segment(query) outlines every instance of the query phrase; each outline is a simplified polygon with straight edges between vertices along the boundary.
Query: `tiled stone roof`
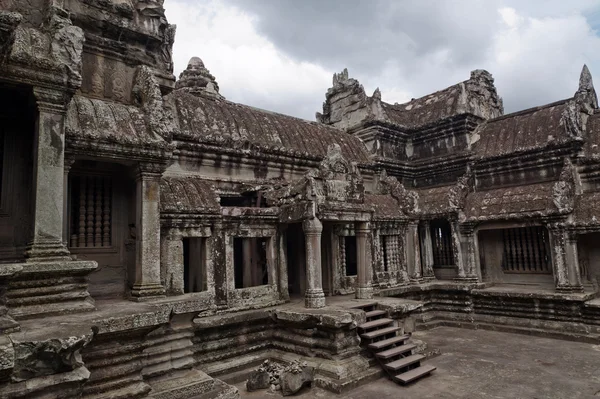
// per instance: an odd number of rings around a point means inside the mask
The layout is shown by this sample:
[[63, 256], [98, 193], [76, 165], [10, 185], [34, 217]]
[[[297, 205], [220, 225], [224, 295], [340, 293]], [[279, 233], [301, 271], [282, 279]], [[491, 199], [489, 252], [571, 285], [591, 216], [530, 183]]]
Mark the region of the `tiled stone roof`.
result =
[[506, 187], [470, 193], [466, 198], [465, 213], [468, 219], [475, 219], [484, 218], [497, 219], [528, 216], [538, 216], [558, 211], [553, 202], [553, 187], [556, 182], [545, 182], [543, 183], [531, 184], [523, 186], [510, 187]]
[[220, 213], [219, 198], [210, 182], [199, 178], [189, 177], [166, 177], [161, 180], [160, 204], [161, 212], [166, 213], [181, 213], [185, 214], [196, 213]]
[[401, 210], [397, 200], [390, 195], [365, 194], [364, 199], [364, 204], [373, 206], [375, 210], [375, 214], [374, 215], [375, 219], [401, 219], [406, 217]]
[[530, 150], [563, 143], [570, 139], [564, 125], [563, 116], [567, 107], [567, 99], [556, 103], [511, 114], [486, 122], [474, 133], [480, 136], [474, 147], [474, 151], [480, 157], [490, 157]]
[[369, 162], [369, 155], [365, 146], [360, 139], [329, 126], [315, 122], [311, 122], [290, 116], [274, 113], [227, 101], [203, 96], [195, 96], [183, 91], [176, 91], [171, 95], [175, 101], [181, 136], [203, 142], [217, 142], [232, 141], [242, 144], [246, 142], [255, 145], [259, 148], [290, 153], [299, 156], [325, 157], [329, 144], [338, 144], [341, 148], [343, 156], [349, 161], [361, 163]]
[[415, 189], [419, 197], [418, 200], [419, 208], [420, 212], [426, 215], [432, 215], [445, 213], [450, 210], [450, 191], [455, 185], [450, 185], [448, 186], [443, 186], [427, 188]]
[[109, 143], [137, 146], [146, 146], [166, 148], [169, 144], [160, 136], [152, 131], [146, 121], [144, 113], [138, 107], [115, 102], [76, 95], [70, 103], [67, 115], [66, 130], [66, 135], [77, 138], [82, 138], [94, 141], [101, 141]]

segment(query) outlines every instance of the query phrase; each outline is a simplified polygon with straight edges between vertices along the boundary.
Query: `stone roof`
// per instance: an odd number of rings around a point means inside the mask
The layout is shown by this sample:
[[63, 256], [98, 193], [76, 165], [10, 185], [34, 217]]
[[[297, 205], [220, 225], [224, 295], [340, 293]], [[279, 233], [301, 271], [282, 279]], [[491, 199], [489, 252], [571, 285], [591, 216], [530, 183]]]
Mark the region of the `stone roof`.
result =
[[484, 123], [475, 133], [479, 138], [474, 145], [474, 152], [481, 157], [491, 157], [530, 150], [563, 143], [572, 139], [568, 134], [565, 126], [564, 117], [567, 110], [568, 100], [558, 102], [504, 116]]
[[166, 213], [180, 213], [184, 214], [199, 213], [203, 213], [220, 214], [220, 209], [219, 198], [211, 182], [199, 178], [191, 177], [166, 177], [161, 179], [160, 208], [161, 212]]
[[266, 111], [220, 99], [191, 94], [181, 90], [176, 90], [171, 97], [175, 102], [180, 130], [180, 135], [186, 138], [203, 142], [214, 142], [222, 145], [243, 146], [247, 143], [254, 145], [260, 149], [271, 150], [301, 157], [325, 157], [329, 144], [338, 144], [345, 159], [352, 162], [366, 163], [370, 160], [366, 146], [358, 138], [326, 125], [276, 113]]
[[585, 138], [585, 143], [584, 147], [586, 156], [598, 159], [600, 156], [600, 112], [596, 111], [592, 116], [590, 116], [587, 122], [587, 134]]
[[455, 185], [449, 185], [447, 186], [443, 186], [427, 188], [414, 189], [418, 195], [418, 202], [419, 210], [422, 214], [429, 215], [442, 214], [450, 211], [450, 191]]
[[492, 76], [489, 72], [482, 70], [472, 71], [469, 79], [447, 88], [403, 104], [391, 104], [381, 101], [381, 93], [378, 88], [371, 97], [367, 96], [362, 85], [355, 79], [349, 77], [347, 69], [342, 72], [333, 76], [333, 86], [327, 91], [322, 113], [317, 113], [317, 120], [345, 129], [350, 129], [366, 121], [376, 121], [388, 123], [410, 129], [415, 129], [436, 123], [444, 119], [459, 115], [468, 114], [485, 119], [495, 118], [503, 114], [503, 103], [496, 90]]
[[397, 200], [390, 195], [370, 194], [364, 194], [364, 204], [373, 206], [375, 213], [374, 215], [375, 219], [381, 219], [385, 220], [390, 219], [402, 219], [406, 218], [399, 205]]
[[382, 101], [382, 105], [386, 115], [390, 122], [403, 126], [410, 127], [416, 127], [434, 123], [440, 120], [462, 113], [460, 109], [461, 106], [460, 101], [463, 90], [460, 83], [445, 89], [422, 97], [403, 104], [389, 104]]
[[466, 198], [465, 213], [468, 219], [474, 220], [481, 219], [508, 219], [516, 217], [533, 216], [539, 216], [557, 212], [557, 209], [553, 201], [553, 188], [555, 181], [512, 187], [506, 187], [470, 193]]
[[69, 106], [66, 123], [66, 133], [67, 137], [81, 138], [95, 141], [140, 147], [155, 147], [166, 148], [170, 145], [160, 136], [152, 131], [142, 110], [135, 106], [98, 99], [89, 98], [79, 95], [75, 95]]
[[600, 192], [597, 191], [593, 192], [586, 192], [576, 196], [575, 198], [574, 221], [576, 224], [585, 226], [588, 225], [600, 225]]

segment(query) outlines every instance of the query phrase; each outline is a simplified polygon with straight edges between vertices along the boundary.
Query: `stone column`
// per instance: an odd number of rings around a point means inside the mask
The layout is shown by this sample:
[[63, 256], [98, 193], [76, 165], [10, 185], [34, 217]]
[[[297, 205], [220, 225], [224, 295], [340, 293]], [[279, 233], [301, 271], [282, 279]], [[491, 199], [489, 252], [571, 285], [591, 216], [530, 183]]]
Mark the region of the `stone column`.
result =
[[[388, 253], [392, 253], [395, 261], [393, 263], [397, 265], [396, 272], [397, 270], [398, 282], [401, 284], [409, 284], [410, 282], [408, 269], [408, 265], [414, 255], [414, 247], [409, 245], [408, 235], [408, 228], [406, 224], [400, 225], [400, 235], [398, 236], [396, 241], [397, 245], [397, 250], [393, 251], [389, 249]], [[386, 246], [389, 245], [389, 241], [386, 237]]]
[[33, 220], [33, 238], [26, 253], [30, 261], [37, 261], [46, 260], [53, 261], [70, 260], [69, 252], [63, 241], [64, 191], [64, 150], [65, 144], [64, 125], [67, 101], [66, 94], [62, 92], [39, 88], [34, 88], [34, 94], [37, 100], [38, 114], [34, 142], [34, 167], [33, 190], [34, 197]]
[[556, 290], [564, 292], [582, 292], [583, 288], [581, 281], [576, 244], [576, 236], [568, 231], [563, 225], [556, 224], [548, 226], [550, 238], [550, 244], [552, 257], [553, 269]]
[[366, 222], [356, 223], [355, 230], [356, 230], [357, 250], [357, 276], [356, 299], [369, 299], [373, 298], [373, 294], [372, 279], [373, 273], [371, 253], [371, 249], [369, 239], [369, 233], [371, 232], [370, 223]]
[[183, 243], [181, 235], [172, 231], [168, 236], [161, 237], [161, 281], [163, 281], [165, 285], [165, 291], [170, 295], [180, 295], [184, 294], [184, 264]]
[[289, 300], [288, 273], [288, 267], [287, 240], [287, 225], [280, 226], [278, 241], [279, 245], [278, 248], [278, 260], [279, 258], [278, 267], [278, 282], [280, 297], [280, 299], [285, 300]]
[[252, 245], [251, 247], [252, 242], [251, 239], [246, 237], [242, 239], [243, 265], [243, 287], [245, 288], [253, 286], [253, 264], [252, 260], [253, 256]]
[[422, 280], [421, 260], [419, 240], [418, 227], [418, 222], [412, 222], [408, 224], [406, 236], [407, 248], [407, 263], [409, 278], [414, 281], [419, 282]]
[[316, 218], [308, 219], [303, 222], [303, 228], [306, 239], [306, 281], [307, 287], [305, 293], [305, 306], [308, 308], [320, 308], [325, 306], [325, 298], [322, 286], [321, 246], [321, 236], [323, 228], [322, 223]]
[[228, 294], [229, 290], [228, 283], [229, 280], [234, 281], [234, 275], [228, 276], [227, 269], [227, 255], [228, 247], [223, 225], [221, 221], [217, 221], [213, 224], [212, 235], [209, 239], [208, 237], [210, 249], [210, 258], [212, 262], [212, 267], [214, 286], [215, 303], [218, 307], [223, 308], [227, 306], [228, 302]]
[[143, 300], [158, 297], [163, 297], [166, 292], [160, 282], [160, 212], [159, 208], [160, 186], [160, 180], [164, 165], [156, 164], [144, 164], [138, 164], [136, 179], [136, 279], [130, 294], [136, 300]]
[[461, 243], [462, 239], [459, 226], [458, 221], [450, 221], [453, 251], [453, 255], [455, 266], [457, 270], [457, 275], [456, 280], [463, 281], [467, 280], [467, 274], [464, 262], [463, 261], [464, 258]]
[[420, 232], [421, 245], [422, 255], [422, 260], [423, 278], [426, 280], [435, 280], [435, 275], [433, 269], [434, 260], [433, 257], [433, 251], [431, 234], [430, 223], [429, 221], [422, 221], [419, 226]]
[[74, 164], [75, 160], [71, 159], [64, 159], [64, 175], [63, 206], [63, 244], [67, 247], [70, 240], [69, 233], [69, 218], [68, 211], [69, 189], [68, 183], [69, 179], [69, 173], [73, 164]]
[[460, 279], [467, 282], [477, 282], [481, 281], [481, 277], [478, 240], [474, 224], [464, 224], [460, 226], [460, 235], [461, 245], [460, 245], [462, 256], [462, 264], [464, 265], [465, 277]]

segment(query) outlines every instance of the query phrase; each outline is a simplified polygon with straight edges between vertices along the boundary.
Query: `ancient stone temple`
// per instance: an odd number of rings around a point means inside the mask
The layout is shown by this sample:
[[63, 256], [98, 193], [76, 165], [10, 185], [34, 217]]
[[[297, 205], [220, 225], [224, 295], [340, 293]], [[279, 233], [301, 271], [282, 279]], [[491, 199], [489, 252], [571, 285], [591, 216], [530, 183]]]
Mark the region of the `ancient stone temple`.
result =
[[371, 97], [346, 70], [336, 75], [315, 123], [225, 100], [216, 79], [200, 58], [193, 58], [177, 80], [173, 74], [172, 48], [176, 29], [166, 21], [162, 0], [0, 0], [0, 397], [165, 398], [238, 398], [240, 392], [227, 382], [268, 359], [287, 364], [300, 358], [315, 369], [314, 384], [339, 393], [384, 374], [368, 351], [393, 346], [377, 359], [397, 357], [396, 368], [384, 364], [384, 369], [405, 371], [401, 383], [433, 371], [414, 367], [419, 359], [394, 346], [407, 340], [395, 334], [445, 325], [548, 334], [561, 338], [600, 342], [600, 300], [596, 299], [600, 266], [600, 113], [591, 75], [585, 66], [572, 98], [505, 116], [490, 73], [474, 70], [468, 80], [405, 104], [385, 104], [378, 89]]

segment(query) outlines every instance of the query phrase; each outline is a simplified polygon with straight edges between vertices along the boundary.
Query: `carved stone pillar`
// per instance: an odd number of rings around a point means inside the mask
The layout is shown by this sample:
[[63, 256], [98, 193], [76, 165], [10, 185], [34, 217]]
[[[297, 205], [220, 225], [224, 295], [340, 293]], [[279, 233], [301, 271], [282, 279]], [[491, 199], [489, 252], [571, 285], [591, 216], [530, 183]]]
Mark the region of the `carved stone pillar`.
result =
[[69, 252], [63, 241], [64, 194], [64, 157], [65, 137], [64, 133], [67, 97], [65, 93], [41, 88], [34, 88], [34, 94], [37, 100], [38, 114], [34, 142], [34, 169], [33, 190], [34, 198], [33, 221], [33, 238], [25, 255], [33, 262], [44, 260], [53, 261], [70, 260]]
[[456, 280], [463, 281], [468, 280], [467, 273], [464, 261], [464, 256], [462, 247], [461, 242], [462, 242], [462, 238], [459, 226], [458, 221], [450, 221], [451, 228], [452, 244], [454, 261], [457, 271], [457, 275]]
[[357, 269], [358, 274], [357, 278], [356, 297], [358, 299], [369, 299], [373, 298], [373, 290], [372, 281], [373, 271], [372, 266], [371, 247], [369, 241], [369, 235], [371, 231], [370, 227], [370, 223], [366, 222], [356, 223], [355, 230], [356, 230], [357, 250]]
[[434, 280], [435, 278], [433, 267], [434, 262], [433, 255], [433, 249], [432, 242], [430, 225], [429, 221], [422, 221], [419, 227], [420, 231], [421, 246], [422, 254], [422, 262], [423, 278], [426, 280]]
[[[226, 307], [228, 302], [228, 281], [226, 255], [228, 245], [223, 230], [222, 222], [218, 221], [213, 224], [212, 235], [209, 239], [208, 243], [210, 248], [210, 259], [212, 263], [212, 269], [214, 285], [215, 304], [220, 307]], [[229, 277], [234, 280], [234, 275]]]
[[253, 258], [252, 239], [247, 237], [242, 239], [243, 259], [243, 287], [252, 287], [254, 284]]
[[412, 222], [407, 225], [406, 240], [406, 250], [407, 258], [406, 256], [408, 275], [411, 280], [419, 282], [422, 280], [421, 259], [419, 243], [418, 223]]
[[316, 218], [303, 221], [303, 228], [306, 239], [306, 279], [305, 306], [308, 308], [320, 308], [325, 306], [325, 298], [322, 286], [321, 244], [321, 236], [323, 228], [322, 223]]
[[280, 226], [278, 241], [278, 260], [279, 258], [278, 267], [278, 285], [280, 295], [280, 299], [285, 300], [289, 300], [288, 273], [288, 262], [286, 246], [287, 240], [287, 225]]
[[139, 164], [136, 174], [136, 279], [131, 291], [132, 298], [139, 300], [165, 296], [165, 291], [160, 282], [160, 213], [159, 208], [160, 186], [160, 180], [164, 165], [150, 164]]
[[[396, 251], [388, 251], [393, 254], [395, 262], [394, 262], [397, 266], [397, 270], [398, 282], [401, 284], [409, 284], [410, 282], [408, 270], [408, 265], [412, 257], [414, 257], [414, 247], [408, 246], [408, 229], [407, 225], [402, 225], [400, 229], [400, 235], [395, 242], [397, 249]], [[386, 237], [386, 245], [388, 244], [388, 240]]]
[[63, 203], [63, 244], [68, 247], [69, 239], [69, 219], [68, 210], [69, 188], [68, 184], [69, 180], [69, 173], [75, 160], [71, 159], [64, 159], [64, 176]]
[[465, 276], [461, 280], [469, 282], [480, 282], [481, 277], [478, 240], [474, 225], [470, 224], [465, 224], [460, 226], [461, 257], [464, 268]]
[[583, 288], [581, 280], [577, 249], [577, 239], [575, 234], [567, 230], [563, 225], [555, 224], [549, 226], [550, 243], [555, 283], [556, 290], [564, 292], [582, 292]]
[[172, 233], [161, 238], [161, 279], [164, 283], [166, 293], [170, 295], [180, 295], [184, 294], [184, 258], [183, 243], [181, 235], [173, 232]]

